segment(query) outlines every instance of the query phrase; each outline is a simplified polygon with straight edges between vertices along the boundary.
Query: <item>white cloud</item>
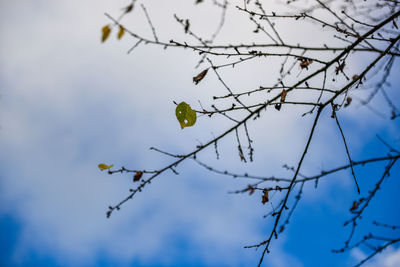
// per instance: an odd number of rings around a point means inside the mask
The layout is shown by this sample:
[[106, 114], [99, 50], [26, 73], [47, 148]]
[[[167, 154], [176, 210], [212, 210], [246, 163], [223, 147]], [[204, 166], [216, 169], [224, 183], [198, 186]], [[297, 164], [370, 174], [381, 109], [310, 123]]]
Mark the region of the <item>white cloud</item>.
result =
[[[400, 248], [398, 248], [388, 247], [388, 248], [383, 251], [384, 252], [379, 253], [371, 259], [369, 260], [364, 264], [361, 266], [370, 267], [378, 266], [383, 267], [395, 267], [400, 265]], [[355, 263], [357, 263], [363, 260], [370, 255], [358, 248], [354, 248], [351, 252], [351, 255], [355, 261]]]

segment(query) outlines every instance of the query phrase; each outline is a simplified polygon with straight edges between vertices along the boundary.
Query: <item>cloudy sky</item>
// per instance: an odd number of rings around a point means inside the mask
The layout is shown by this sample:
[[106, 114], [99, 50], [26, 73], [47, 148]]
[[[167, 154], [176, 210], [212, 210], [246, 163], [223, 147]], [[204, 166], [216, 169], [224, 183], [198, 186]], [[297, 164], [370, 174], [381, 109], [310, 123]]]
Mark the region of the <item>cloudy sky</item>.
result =
[[[261, 204], [261, 195], [234, 195], [226, 192], [245, 188], [249, 182], [208, 172], [190, 160], [177, 168], [179, 175], [169, 172], [163, 174], [108, 220], [105, 215], [108, 206], [124, 199], [132, 185], [132, 176], [100, 172], [96, 165], [103, 163], [135, 169], [159, 169], [174, 160], [148, 149], [153, 146], [179, 155], [189, 152], [197, 145], [203, 144], [233, 124], [222, 117], [199, 117], [195, 126], [181, 130], [175, 116], [175, 102], [184, 101], [199, 109], [198, 99], [206, 105], [213, 95], [227, 94], [211, 71], [200, 84], [195, 86], [191, 79], [202, 70], [195, 69], [200, 56], [192, 51], [141, 45], [128, 55], [127, 51], [136, 43], [128, 35], [117, 41], [115, 29], [105, 44], [100, 42], [101, 28], [110, 22], [104, 15], [105, 11], [116, 17], [130, 1], [97, 1], [1, 0], [0, 8], [0, 266], [255, 266], [262, 252], [242, 247], [264, 241], [272, 223], [263, 217], [271, 208]], [[274, 267], [297, 266], [351, 266], [370, 253], [366, 248], [358, 248], [342, 254], [332, 254], [331, 250], [342, 246], [350, 229], [343, 227], [343, 222], [350, 216], [348, 209], [357, 197], [350, 172], [343, 172], [321, 181], [317, 190], [312, 183], [305, 186], [303, 197], [287, 230], [274, 242], [264, 265]], [[259, 175], [291, 175], [280, 167], [284, 164], [294, 165], [299, 158], [313, 117], [301, 117], [302, 108], [292, 108], [282, 112], [271, 111], [269, 116], [248, 124], [255, 146], [255, 162], [244, 164], [238, 158], [234, 134], [219, 144], [220, 160], [216, 160], [214, 150], [210, 149], [198, 155], [201, 160], [222, 170], [227, 169], [241, 173], [247, 172]], [[396, 147], [400, 147], [400, 122], [382, 118], [365, 108], [355, 105], [342, 114], [343, 127], [354, 160], [386, 155], [387, 150], [375, 137], [378, 133]], [[191, 1], [144, 1], [160, 40], [193, 40], [182, 34], [182, 28], [173, 20], [173, 14], [193, 18], [191, 26], [203, 36], [211, 36], [218, 21], [218, 13], [208, 1], [196, 7]], [[334, 166], [346, 164], [346, 154], [335, 123], [325, 114], [311, 147], [304, 172], [311, 175]], [[400, 224], [400, 206], [386, 208], [399, 201], [400, 173], [397, 165], [359, 228], [358, 238], [369, 232], [373, 218], [392, 224]], [[274, 81], [273, 71], [279, 67], [273, 62], [255, 62], [241, 69], [221, 72], [236, 90], [270, 84]], [[251, 27], [246, 16], [237, 16], [233, 3], [228, 12], [230, 19], [221, 33], [221, 42], [246, 37]], [[126, 27], [151, 39], [152, 33], [141, 8], [137, 6], [126, 20]], [[379, 163], [363, 168], [355, 168], [365, 194], [383, 171], [384, 165]], [[391, 247], [374, 259], [368, 266], [400, 266], [400, 247]], [[286, 30], [287, 38], [292, 40], [311, 33], [282, 24], [280, 30]], [[392, 79], [394, 99], [399, 99], [398, 80]], [[382, 234], [399, 236], [399, 232], [381, 230]], [[323, 40], [324, 35], [313, 34], [313, 41]], [[385, 102], [377, 97], [377, 105]], [[244, 132], [240, 131], [241, 137], [245, 141]], [[394, 72], [400, 71], [396, 64]]]

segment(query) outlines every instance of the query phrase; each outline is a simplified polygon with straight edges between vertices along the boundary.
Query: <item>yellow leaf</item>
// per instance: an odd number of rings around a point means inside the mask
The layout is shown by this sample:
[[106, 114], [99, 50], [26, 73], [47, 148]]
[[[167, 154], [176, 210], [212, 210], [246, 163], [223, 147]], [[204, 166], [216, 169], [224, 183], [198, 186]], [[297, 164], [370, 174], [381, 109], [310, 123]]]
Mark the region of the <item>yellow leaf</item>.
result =
[[120, 24], [119, 29], [119, 31], [117, 37], [119, 39], [121, 39], [123, 36], [125, 32], [124, 26], [123, 28]]
[[101, 171], [109, 169], [113, 167], [114, 165], [113, 164], [109, 165], [103, 164], [105, 163], [100, 163], [98, 166], [98, 167]]
[[111, 32], [111, 29], [109, 25], [107, 25], [103, 27], [102, 30], [102, 36], [101, 41], [104, 42], [106, 41], [109, 36]]

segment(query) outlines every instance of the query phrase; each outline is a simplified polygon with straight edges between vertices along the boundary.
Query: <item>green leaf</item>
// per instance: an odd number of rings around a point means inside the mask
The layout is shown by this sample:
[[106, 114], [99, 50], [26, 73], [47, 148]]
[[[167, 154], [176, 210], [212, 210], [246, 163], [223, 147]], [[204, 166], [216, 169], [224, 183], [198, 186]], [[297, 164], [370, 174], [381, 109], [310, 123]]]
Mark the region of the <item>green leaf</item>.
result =
[[196, 111], [192, 110], [190, 106], [186, 103], [185, 102], [181, 102], [181, 103], [177, 105], [176, 110], [176, 117], [180, 124], [182, 129], [186, 127], [189, 127], [194, 125], [196, 121], [197, 118]]

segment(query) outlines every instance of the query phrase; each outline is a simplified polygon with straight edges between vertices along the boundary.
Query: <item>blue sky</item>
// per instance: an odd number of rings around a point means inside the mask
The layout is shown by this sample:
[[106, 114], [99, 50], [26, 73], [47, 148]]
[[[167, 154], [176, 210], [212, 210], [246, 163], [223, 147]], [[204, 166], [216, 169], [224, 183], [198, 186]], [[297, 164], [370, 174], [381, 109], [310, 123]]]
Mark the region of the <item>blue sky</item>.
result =
[[[0, 266], [255, 266], [261, 252], [242, 247], [263, 241], [270, 230], [271, 221], [262, 218], [270, 208], [261, 204], [261, 195], [233, 195], [226, 192], [246, 187], [250, 181], [231, 178], [208, 172], [189, 160], [177, 168], [180, 174], [165, 173], [109, 219], [104, 216], [108, 206], [122, 199], [132, 185], [131, 176], [108, 175], [99, 171], [96, 165], [102, 162], [137, 169], [155, 169], [171, 162], [169, 158], [149, 150], [151, 146], [180, 154], [190, 151], [195, 145], [205, 142], [232, 124], [221, 117], [199, 117], [195, 126], [181, 130], [176, 120], [173, 101], [185, 101], [196, 107], [198, 98], [204, 104], [209, 103], [212, 96], [226, 93], [211, 72], [197, 87], [191, 80], [200, 70], [194, 68], [199, 56], [191, 51], [164, 49], [142, 45], [127, 56], [126, 51], [136, 42], [125, 36], [120, 42], [113, 36], [104, 44], [100, 44], [100, 28], [109, 22], [104, 16], [105, 10], [116, 16], [127, 1], [20, 1], [0, 2], [0, 149]], [[317, 189], [311, 184], [305, 186], [303, 196], [288, 228], [273, 244], [264, 266], [280, 267], [293, 266], [350, 266], [364, 257], [368, 251], [355, 249], [343, 254], [332, 254], [330, 249], [341, 248], [350, 228], [343, 228], [343, 222], [351, 215], [348, 211], [353, 201], [358, 198], [350, 172], [346, 171], [322, 179]], [[280, 167], [284, 164], [294, 165], [300, 156], [313, 117], [300, 117], [302, 109], [295, 108], [274, 112], [248, 125], [255, 147], [255, 162], [246, 164], [241, 162], [237, 155], [235, 136], [229, 136], [219, 146], [221, 159], [217, 162], [212, 148], [198, 157], [210, 165], [240, 173], [247, 172], [259, 175], [289, 174]], [[340, 114], [342, 125], [354, 160], [386, 155], [387, 150], [376, 138], [377, 133], [396, 147], [400, 147], [400, 122], [380, 118], [365, 108], [353, 105]], [[345, 151], [335, 122], [325, 113], [305, 162], [303, 172], [311, 175], [347, 162]], [[204, 19], [204, 12], [213, 16], [206, 3], [200, 13], [191, 3], [158, 3], [154, 2], [145, 3], [162, 39], [183, 38], [172, 17], [174, 13], [193, 17], [193, 27], [206, 36], [215, 21]], [[397, 225], [400, 220], [400, 207], [387, 205], [399, 202], [400, 169], [396, 166], [359, 227], [356, 238], [370, 232], [372, 218]], [[237, 90], [267, 84], [276, 65], [274, 60], [241, 68], [240, 75], [227, 71], [221, 72]], [[378, 163], [356, 170], [362, 192], [367, 192], [384, 168], [384, 164]], [[222, 33], [221, 40], [233, 40], [248, 33], [248, 18], [237, 17]], [[395, 266], [400, 263], [400, 247], [393, 247], [378, 256], [368, 266]], [[147, 36], [153, 36], [139, 7], [127, 21], [127, 26]], [[285, 26], [289, 37], [295, 40], [304, 32]], [[397, 80], [392, 78], [392, 95], [395, 103], [399, 98]], [[313, 41], [324, 40], [322, 31]], [[360, 59], [351, 66], [361, 66], [364, 59]], [[376, 97], [378, 107], [384, 103], [381, 97]], [[393, 235], [393, 231], [382, 230], [384, 235]]]

